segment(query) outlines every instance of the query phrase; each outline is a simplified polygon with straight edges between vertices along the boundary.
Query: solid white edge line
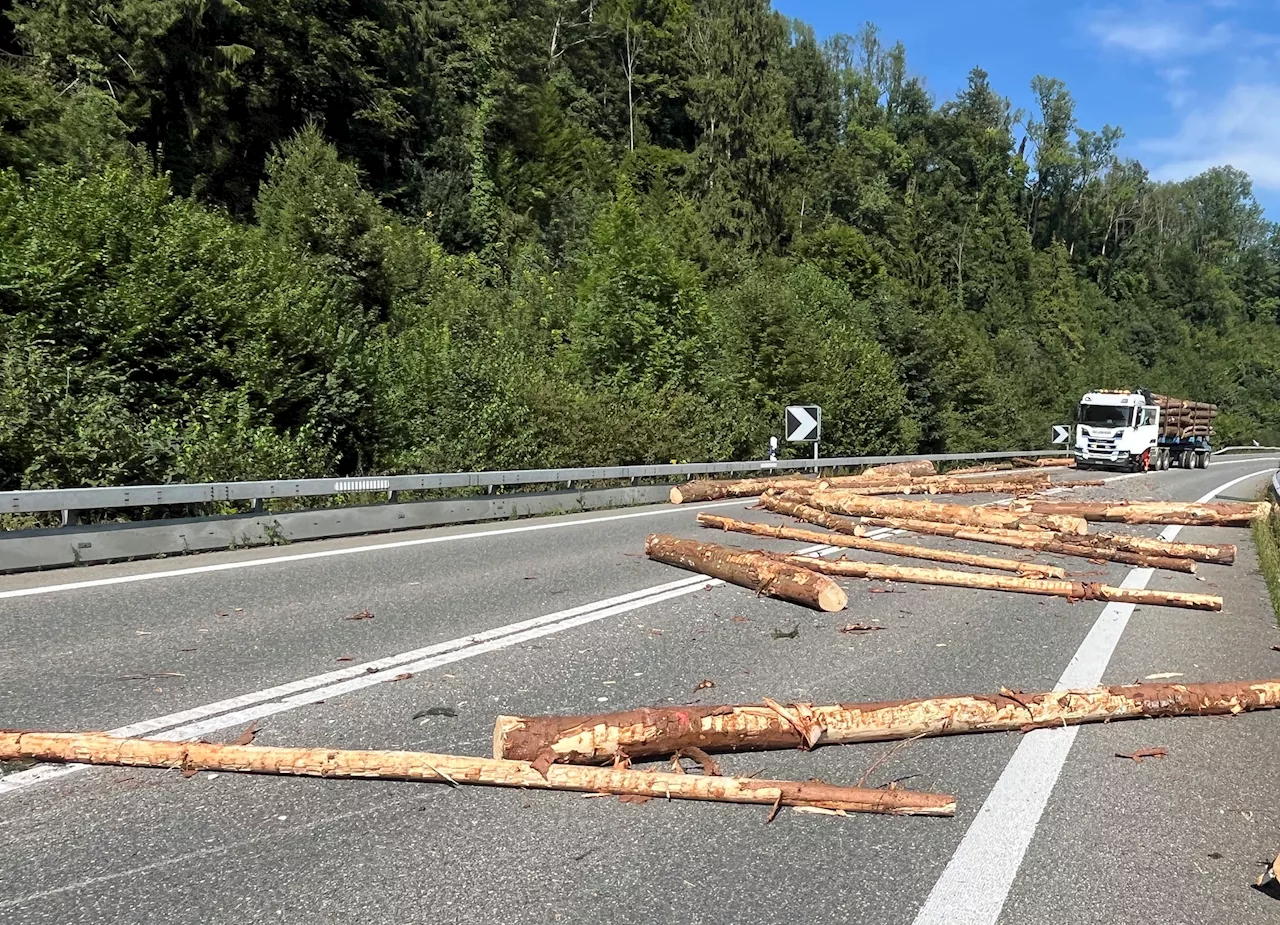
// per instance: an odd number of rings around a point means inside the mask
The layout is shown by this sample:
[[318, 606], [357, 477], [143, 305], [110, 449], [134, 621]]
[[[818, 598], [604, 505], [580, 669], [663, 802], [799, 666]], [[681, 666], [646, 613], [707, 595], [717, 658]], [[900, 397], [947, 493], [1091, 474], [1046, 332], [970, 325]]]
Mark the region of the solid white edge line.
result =
[[683, 510], [695, 510], [745, 504], [748, 498], [729, 501], [663, 507], [659, 509], [575, 520], [528, 524], [520, 526], [423, 537], [404, 540], [249, 559], [72, 582], [0, 591], [0, 599], [19, 598], [76, 590], [273, 565], [286, 563], [351, 555], [374, 551], [401, 549], [456, 541], [516, 534], [677, 513]]
[[[695, 575], [682, 579], [391, 656], [110, 730], [108, 734], [119, 736], [140, 736], [167, 729], [152, 738], [177, 740], [194, 738], [216, 731], [386, 682], [389, 668], [415, 674], [667, 600], [725, 584], [721, 580]], [[0, 796], [86, 769], [88, 765], [70, 764], [66, 765], [39, 765], [0, 778]], [[810, 546], [795, 551], [800, 554], [821, 554], [834, 550], [830, 546]], [[868, 535], [886, 535], [887, 529]]]
[[[1019, 869], [1080, 727], [1073, 726], [1057, 729], [1042, 729], [1026, 733], [916, 916], [913, 925], [996, 925]], [[1060, 690], [1098, 685], [1134, 610], [1135, 604], [1107, 604], [1069, 663], [1054, 689]], [[1153, 569], [1132, 569], [1121, 584], [1123, 588], [1142, 589], [1151, 578]], [[1239, 483], [1271, 472], [1268, 468], [1231, 480], [1196, 500], [1203, 503]], [[1159, 535], [1169, 542], [1180, 533], [1180, 526], [1169, 526]]]

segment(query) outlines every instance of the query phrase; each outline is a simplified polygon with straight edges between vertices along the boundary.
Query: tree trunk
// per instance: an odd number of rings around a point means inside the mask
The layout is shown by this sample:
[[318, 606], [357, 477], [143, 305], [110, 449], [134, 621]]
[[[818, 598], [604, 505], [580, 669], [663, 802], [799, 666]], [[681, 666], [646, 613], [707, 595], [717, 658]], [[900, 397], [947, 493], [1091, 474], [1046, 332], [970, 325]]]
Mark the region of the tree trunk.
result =
[[1237, 547], [1232, 544], [1196, 544], [1172, 542], [1149, 538], [1116, 534], [1091, 534], [1085, 537], [1075, 537], [1071, 540], [1084, 546], [1110, 548], [1146, 555], [1183, 558], [1210, 563], [1229, 565], [1234, 563]]
[[792, 478], [764, 478], [729, 480], [697, 480], [671, 487], [670, 500], [672, 504], [700, 502], [725, 498], [757, 496], [769, 490], [807, 490], [816, 487], [818, 481], [809, 478], [796, 477]]
[[847, 595], [835, 582], [810, 570], [805, 564], [785, 563], [759, 552], [677, 538], [666, 534], [650, 534], [646, 540], [645, 551], [650, 558], [716, 578], [748, 588], [755, 592], [826, 612], [840, 611], [847, 605]]
[[900, 494], [916, 494], [923, 495], [944, 494], [951, 495], [979, 493], [1024, 495], [1041, 490], [1049, 485], [1047, 480], [1042, 484], [1014, 481], [974, 480], [962, 479], [913, 480], [908, 482], [866, 483], [861, 484], [832, 479], [820, 481], [815, 490], [833, 490], [848, 491], [870, 496]]
[[[865, 518], [864, 524], [899, 529], [922, 534], [944, 536], [956, 539], [1036, 550], [1059, 555], [1118, 562], [1135, 566], [1193, 573], [1197, 570], [1194, 562], [1191, 558], [1157, 555], [1110, 547], [1100, 543], [1086, 546], [1084, 540], [1109, 538], [1104, 535], [1087, 537], [1069, 536], [1064, 540], [1061, 534], [1031, 531], [1009, 531], [983, 530], [955, 525], [891, 518]], [[863, 535], [866, 527], [858, 526], [856, 535]]]
[[[935, 484], [950, 485], [960, 482], [952, 472], [942, 475], [919, 477], [890, 476], [886, 477], [869, 477], [865, 475], [847, 476], [834, 476], [818, 480], [813, 486], [821, 490], [836, 489], [857, 489], [887, 487], [892, 490], [900, 488], [921, 488]], [[1037, 488], [1051, 485], [1048, 473], [1037, 471], [1020, 472], [1000, 472], [964, 479], [962, 485], [987, 485], [992, 483], [1026, 485]]]
[[494, 755], [512, 759], [530, 759], [551, 750], [559, 761], [589, 764], [609, 762], [623, 755], [636, 759], [654, 758], [692, 747], [709, 752], [791, 748], [987, 732], [1027, 731], [1036, 728], [1161, 717], [1220, 715], [1276, 708], [1280, 703], [1280, 680], [1192, 684], [1150, 683], [1024, 694], [1013, 692], [820, 706], [805, 703], [722, 706], [687, 705], [583, 716], [499, 716], [495, 725]]
[[340, 778], [411, 780], [532, 789], [621, 794], [660, 798], [796, 806], [815, 806], [848, 811], [899, 814], [954, 815], [955, 801], [952, 796], [899, 790], [845, 787], [815, 781], [799, 782], [641, 771], [619, 768], [584, 768], [551, 763], [543, 773], [531, 762], [414, 752], [226, 745], [118, 738], [99, 733], [0, 732], [0, 759], [45, 761]]
[[954, 504], [872, 498], [849, 491], [833, 491], [814, 491], [805, 498], [784, 493], [784, 499], [802, 502], [829, 512], [842, 513], [856, 516], [895, 517], [961, 524], [986, 528], [1009, 529], [1044, 529], [1056, 532], [1083, 534], [1087, 533], [1087, 526], [1083, 518], [1062, 516], [1046, 516], [1033, 513], [1021, 513], [991, 508], [975, 508]]
[[935, 464], [926, 460], [919, 460], [871, 467], [863, 471], [860, 476], [870, 478], [896, 476], [908, 477], [931, 476], [937, 473]]
[[779, 560], [800, 566], [804, 565], [822, 574], [843, 577], [898, 581], [1062, 597], [1072, 601], [1093, 600], [1175, 607], [1219, 612], [1222, 608], [1222, 599], [1216, 596], [1184, 593], [1117, 588], [1093, 583], [1052, 580], [1039, 580], [938, 569], [883, 565], [841, 559], [833, 561], [803, 556], [778, 555]]
[[1026, 562], [876, 540], [849, 535], [820, 533], [815, 531], [747, 522], [701, 513], [697, 517], [699, 524], [705, 527], [793, 541], [824, 544], [896, 556], [966, 565], [1016, 573], [1033, 578], [1065, 578], [1065, 572], [1060, 567], [1031, 562]]
[[944, 474], [951, 477], [971, 474], [1004, 471], [1008, 471], [1014, 468], [1012, 463], [991, 463], [950, 470]]
[[1036, 467], [1040, 468], [1051, 467], [1072, 467], [1076, 464], [1074, 458], [1070, 457], [1043, 457], [1039, 458], [1018, 458], [1013, 461], [1015, 466], [1026, 467]]
[[1073, 516], [1096, 522], [1116, 522], [1132, 524], [1175, 524], [1199, 526], [1248, 526], [1252, 521], [1267, 518], [1272, 506], [1267, 502], [1105, 502], [1035, 501], [1014, 503], [1013, 512], [1027, 512], [1044, 515]]

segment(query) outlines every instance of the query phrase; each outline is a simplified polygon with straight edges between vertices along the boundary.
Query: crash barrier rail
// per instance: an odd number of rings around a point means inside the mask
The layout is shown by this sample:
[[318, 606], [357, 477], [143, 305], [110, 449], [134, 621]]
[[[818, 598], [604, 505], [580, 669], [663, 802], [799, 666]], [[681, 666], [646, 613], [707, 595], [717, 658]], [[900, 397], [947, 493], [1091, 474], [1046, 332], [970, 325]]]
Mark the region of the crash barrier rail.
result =
[[[1008, 452], [985, 452], [518, 470], [479, 472], [36, 490], [0, 493], [0, 515], [10, 515], [20, 528], [0, 531], [0, 574], [248, 547], [284, 545], [304, 541], [666, 502], [672, 483], [702, 476], [757, 475], [808, 469], [835, 469], [913, 461], [958, 462], [1062, 455], [1063, 449]], [[27, 526], [60, 511], [61, 525]], [[235, 503], [237, 510], [209, 512], [205, 506]], [[328, 499], [328, 503], [307, 505], [302, 499]], [[269, 501], [298, 502], [269, 505]], [[123, 516], [133, 508], [137, 516]]]
[[398, 500], [398, 493], [466, 488], [484, 488], [490, 492], [498, 488], [527, 485], [564, 485], [567, 489], [584, 482], [690, 478], [696, 476], [754, 473], [758, 475], [780, 470], [847, 467], [917, 461], [943, 462], [1062, 455], [1060, 450], [989, 452], [922, 455], [843, 457], [831, 458], [515, 470], [385, 476], [175, 484], [14, 491], [0, 494], [0, 513], [14, 514], [65, 511], [70, 522], [77, 511], [243, 501], [261, 504], [264, 500], [340, 495], [370, 492], [387, 492], [390, 501]]

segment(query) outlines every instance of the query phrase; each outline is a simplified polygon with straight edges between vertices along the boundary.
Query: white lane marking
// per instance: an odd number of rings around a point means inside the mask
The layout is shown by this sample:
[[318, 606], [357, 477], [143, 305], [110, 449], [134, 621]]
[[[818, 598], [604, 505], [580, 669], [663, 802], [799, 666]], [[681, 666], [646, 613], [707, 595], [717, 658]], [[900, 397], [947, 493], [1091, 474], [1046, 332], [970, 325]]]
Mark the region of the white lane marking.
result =
[[[386, 682], [390, 668], [414, 674], [660, 602], [724, 584], [722, 580], [697, 575], [532, 619], [353, 666], [107, 731], [115, 736], [139, 736], [168, 729], [154, 738], [176, 740], [194, 738], [215, 731]], [[51, 765], [43, 764], [0, 778], [0, 796], [86, 769], [86, 764]], [[829, 546], [809, 546], [796, 551], [801, 554], [822, 554], [835, 550]], [[868, 536], [886, 535], [889, 530], [878, 530]]]
[[[1035, 730], [1023, 736], [1016, 751], [980, 809], [958, 847], [915, 918], [914, 925], [995, 925], [1080, 727]], [[1060, 678], [1054, 690], [1098, 685], [1136, 605], [1111, 603], [1105, 607]], [[1120, 587], [1142, 589], [1154, 573], [1150, 569], [1131, 569]], [[1221, 485], [1197, 500], [1202, 503], [1241, 482], [1271, 472], [1267, 469], [1246, 475]], [[1170, 525], [1159, 536], [1169, 542], [1177, 536], [1182, 527]]]
[[58, 584], [0, 591], [0, 599], [16, 598], [192, 575], [252, 568], [285, 563], [358, 554], [366, 552], [405, 548], [464, 540], [507, 535], [678, 513], [683, 510], [695, 510], [745, 504], [749, 499], [691, 505], [669, 505], [659, 509], [576, 520], [529, 524], [521, 526], [444, 535], [435, 535], [413, 539], [299, 553], [126, 575]]

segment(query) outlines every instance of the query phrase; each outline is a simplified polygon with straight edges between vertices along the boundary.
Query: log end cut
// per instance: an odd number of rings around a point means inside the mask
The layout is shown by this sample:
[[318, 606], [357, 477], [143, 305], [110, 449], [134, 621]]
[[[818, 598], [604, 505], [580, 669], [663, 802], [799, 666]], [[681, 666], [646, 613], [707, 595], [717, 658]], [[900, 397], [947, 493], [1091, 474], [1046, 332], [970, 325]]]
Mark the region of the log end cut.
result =
[[509, 735], [525, 726], [523, 718], [509, 715], [500, 715], [496, 717], [493, 735], [493, 749], [492, 754], [495, 759], [507, 759], [507, 743]]
[[673, 486], [670, 490], [669, 497], [670, 503], [677, 506], [683, 502], [683, 498], [681, 490], [679, 486]]
[[847, 606], [847, 593], [840, 587], [833, 582], [825, 586], [819, 591], [818, 598], [819, 607], [825, 612], [838, 612], [844, 610]]

